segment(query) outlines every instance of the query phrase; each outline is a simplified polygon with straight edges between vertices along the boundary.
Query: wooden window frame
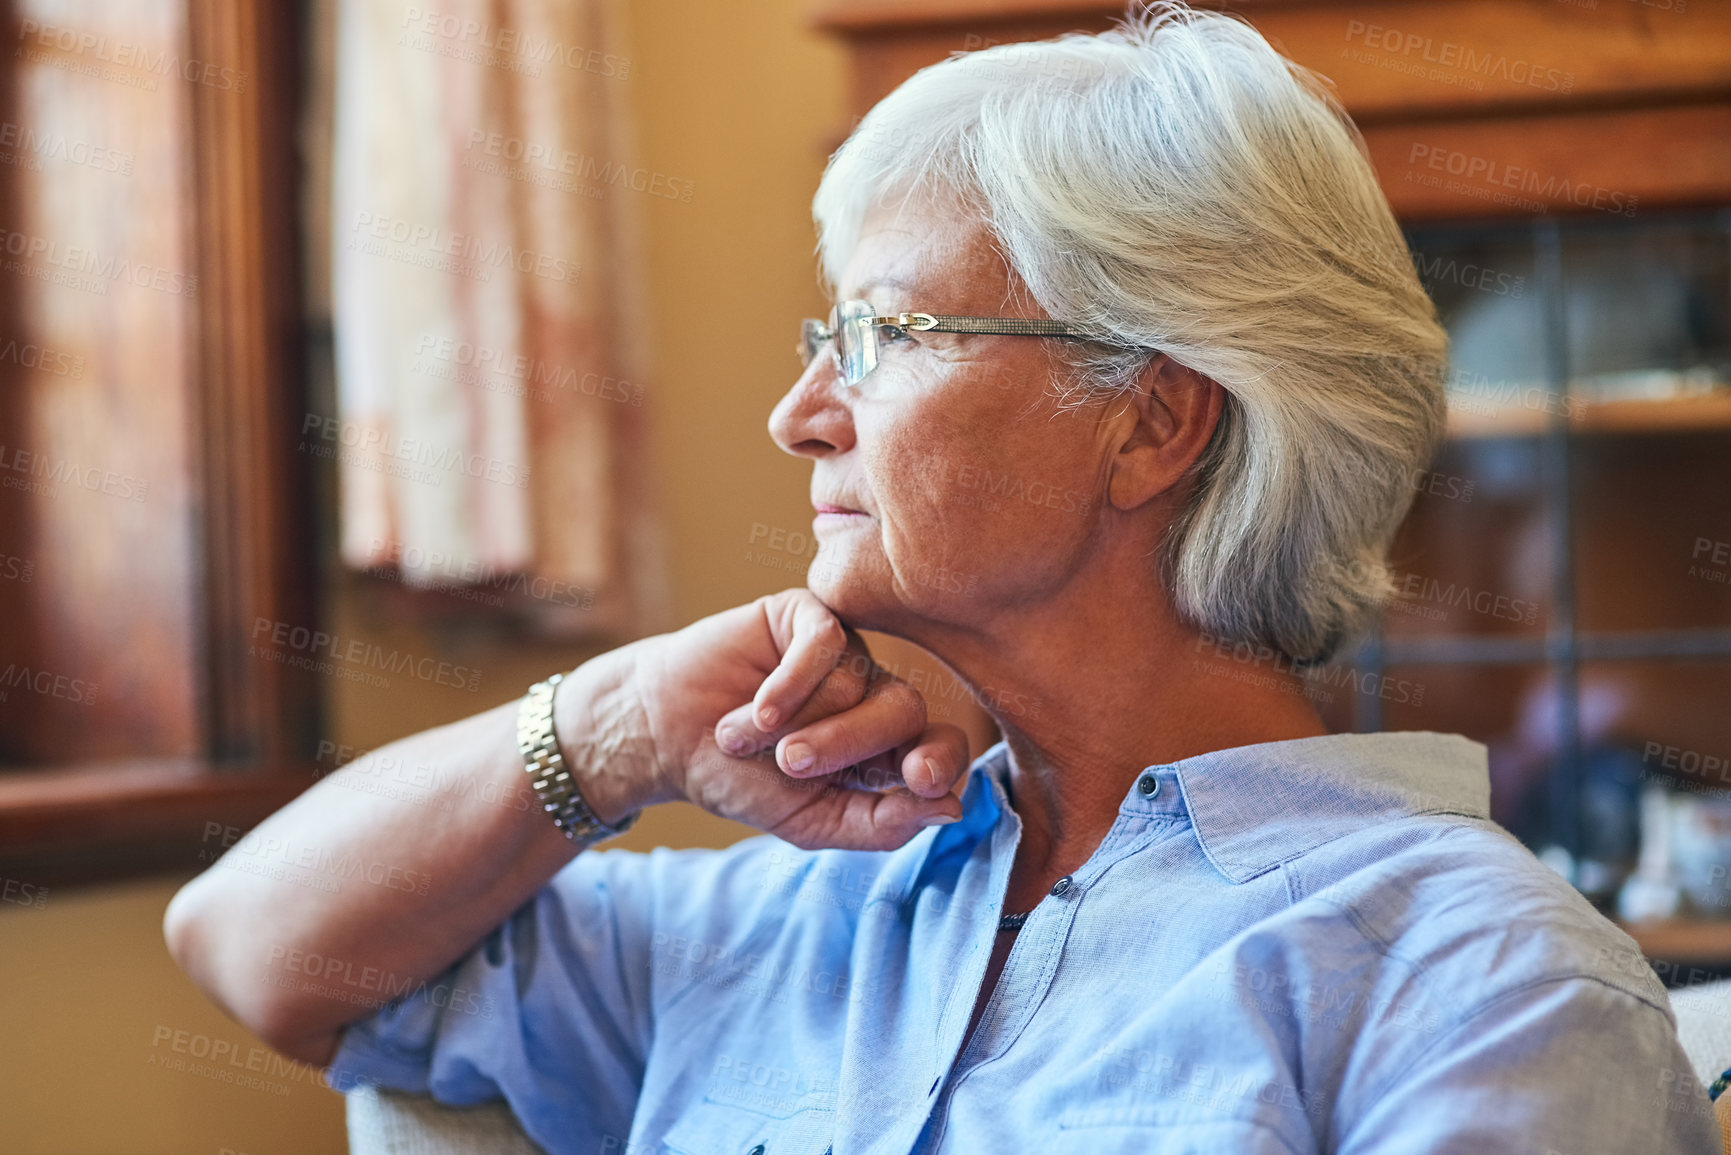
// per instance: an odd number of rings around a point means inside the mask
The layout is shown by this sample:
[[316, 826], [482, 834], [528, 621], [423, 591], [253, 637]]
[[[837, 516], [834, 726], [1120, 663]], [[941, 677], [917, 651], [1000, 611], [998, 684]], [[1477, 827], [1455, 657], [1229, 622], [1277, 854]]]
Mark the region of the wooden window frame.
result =
[[201, 756], [8, 769], [0, 773], [0, 877], [42, 887], [101, 881], [194, 866], [207, 857], [212, 828], [250, 827], [315, 781], [311, 748], [322, 702], [314, 677], [305, 670], [246, 658], [250, 625], [257, 620], [315, 622], [317, 570], [310, 471], [291, 438], [305, 407], [297, 209], [300, 169], [296, 148], [305, 32], [301, 7], [260, 0], [187, 0], [187, 57], [221, 61], [250, 78], [242, 92], [190, 84], [191, 237], [199, 288], [191, 343], [197, 418], [192, 485], [202, 526], [199, 591]]

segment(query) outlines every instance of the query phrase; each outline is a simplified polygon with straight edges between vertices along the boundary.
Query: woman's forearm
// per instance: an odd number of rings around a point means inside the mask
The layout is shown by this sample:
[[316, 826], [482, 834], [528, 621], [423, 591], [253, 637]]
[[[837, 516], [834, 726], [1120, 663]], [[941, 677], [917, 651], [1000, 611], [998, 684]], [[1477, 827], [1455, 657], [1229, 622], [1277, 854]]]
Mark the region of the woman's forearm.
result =
[[[165, 915], [165, 934], [174, 958], [212, 999], [278, 1050], [310, 1062], [328, 1062], [342, 1028], [442, 972], [542, 888], [575, 853], [535, 796], [517, 741], [516, 702], [388, 745], [327, 777], [235, 843], [217, 864], [182, 888]], [[929, 722], [919, 694], [872, 665], [869, 653], [809, 591], [794, 588], [702, 619], [676, 633], [643, 639], [588, 661], [560, 684], [554, 701], [555, 732], [576, 786], [599, 818], [609, 824], [654, 803], [681, 798], [803, 846], [888, 849], [904, 844], [927, 825], [960, 817], [955, 790], [968, 768], [967, 737], [954, 726]], [[796, 741], [814, 752], [800, 768], [780, 766], [776, 750]], [[849, 787], [854, 773], [879, 784], [866, 793]], [[901, 779], [904, 790], [882, 792], [885, 777]]]
[[[165, 934], [174, 957], [207, 994], [271, 1045], [307, 1062], [328, 1062], [341, 1028], [442, 971], [533, 895], [574, 856], [574, 847], [540, 808], [517, 745], [516, 702], [387, 745], [331, 774], [229, 847], [225, 856], [176, 895], [165, 916]], [[558, 688], [554, 719], [568, 763], [598, 816], [609, 822], [659, 798], [640, 707], [628, 696], [629, 647], [588, 662]]]

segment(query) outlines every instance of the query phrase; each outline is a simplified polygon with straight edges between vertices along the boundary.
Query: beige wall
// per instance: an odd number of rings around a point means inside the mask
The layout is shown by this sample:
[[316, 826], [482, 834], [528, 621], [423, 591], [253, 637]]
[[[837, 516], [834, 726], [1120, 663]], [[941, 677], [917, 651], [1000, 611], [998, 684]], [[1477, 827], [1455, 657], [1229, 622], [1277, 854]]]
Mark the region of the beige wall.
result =
[[[628, 0], [642, 163], [697, 184], [691, 204], [644, 200], [658, 373], [651, 401], [679, 621], [683, 622], [803, 580], [787, 568], [805, 560], [784, 548], [750, 556], [752, 526], [808, 531], [807, 467], [775, 451], [764, 432], [767, 413], [798, 370], [792, 351], [798, 318], [818, 311], [809, 206], [826, 144], [843, 121], [841, 53], [805, 28], [806, 0]], [[213, 1069], [245, 1074], [253, 1039], [206, 1003], [178, 973], [162, 948], [158, 923], [177, 880], [159, 879], [119, 886], [50, 893], [43, 909], [0, 908], [0, 1150], [13, 1155], [68, 1153], [299, 1155], [344, 1150], [340, 1098], [305, 1079], [267, 1071], [268, 1088], [240, 1087], [200, 1073], [152, 1064], [152, 1058], [200, 1063], [188, 1052], [228, 1043], [243, 1065], [220, 1059]], [[546, 650], [463, 655], [486, 671], [486, 692], [367, 695], [338, 682], [332, 738], [362, 747], [514, 697], [518, 687], [582, 658], [582, 650]], [[645, 817], [629, 843], [726, 844], [742, 829], [674, 807]], [[345, 633], [377, 631], [341, 601], [333, 610]]]

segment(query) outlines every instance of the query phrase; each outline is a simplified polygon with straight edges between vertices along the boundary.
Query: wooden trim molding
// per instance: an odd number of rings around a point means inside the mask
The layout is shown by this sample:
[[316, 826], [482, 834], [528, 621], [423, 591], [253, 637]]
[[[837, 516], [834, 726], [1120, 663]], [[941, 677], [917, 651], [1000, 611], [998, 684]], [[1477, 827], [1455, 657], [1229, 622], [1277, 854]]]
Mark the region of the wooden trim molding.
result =
[[299, 14], [295, 6], [259, 0], [189, 0], [187, 16], [192, 57], [221, 63], [248, 80], [242, 88], [193, 85], [194, 237], [202, 287], [196, 346], [202, 433], [204, 536], [205, 730], [208, 756], [218, 761], [309, 757], [319, 700], [315, 677], [306, 669], [260, 660], [249, 651], [258, 621], [304, 623], [316, 620], [310, 471], [307, 456], [294, 450], [305, 413], [296, 213]]
[[221, 767], [194, 759], [155, 759], [40, 770], [16, 770], [0, 775], [0, 878], [40, 888], [105, 881], [159, 871], [193, 869], [212, 860], [232, 838], [290, 801], [317, 779], [311, 770], [282, 766]]

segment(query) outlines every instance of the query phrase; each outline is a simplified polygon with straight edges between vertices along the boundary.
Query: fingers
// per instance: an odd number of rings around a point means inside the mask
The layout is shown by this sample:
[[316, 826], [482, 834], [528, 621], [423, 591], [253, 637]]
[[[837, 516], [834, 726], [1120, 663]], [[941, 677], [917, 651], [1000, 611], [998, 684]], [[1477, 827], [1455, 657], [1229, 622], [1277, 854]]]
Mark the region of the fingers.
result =
[[923, 798], [936, 798], [950, 792], [969, 768], [968, 738], [960, 728], [947, 723], [927, 724], [924, 705], [917, 693], [900, 683], [888, 683], [883, 690], [875, 688], [858, 707], [813, 723], [782, 738], [777, 748], [777, 763], [790, 777], [807, 778], [848, 770], [848, 783], [869, 790], [892, 790], [904, 787]]
[[[850, 642], [857, 639], [832, 612], [808, 591], [789, 591], [786, 599], [777, 606], [773, 601], [768, 608], [770, 629], [784, 657], [759, 688], [753, 700], [754, 711], [751, 720], [761, 732], [773, 732], [802, 707], [850, 649]], [[863, 642], [858, 648], [868, 664], [859, 674], [869, 671], [869, 654], [864, 654]]]
[[963, 817], [960, 799], [948, 793], [937, 799], [918, 798], [907, 794], [875, 793], [840, 788], [829, 790], [771, 832], [802, 849], [838, 848], [864, 850], [894, 850], [930, 826], [947, 824]]
[[900, 768], [903, 779], [914, 793], [924, 798], [938, 798], [953, 793], [966, 776], [970, 766], [968, 735], [959, 727], [945, 722], [926, 726], [917, 744], [903, 757]]
[[799, 778], [828, 774], [902, 744], [920, 733], [927, 723], [924, 700], [905, 684], [886, 676], [871, 684], [861, 702], [850, 710], [820, 718], [779, 740], [775, 759], [784, 772]]
[[[815, 614], [792, 602], [783, 608], [787, 620], [770, 628], [778, 635], [777, 646], [788, 646], [781, 662], [760, 687], [753, 700], [726, 713], [714, 726], [716, 744], [733, 757], [748, 757], [775, 745], [779, 737], [822, 717], [846, 710], [861, 702], [877, 668], [863, 639], [830, 616], [836, 630], [830, 631]], [[782, 719], [773, 725], [763, 725], [765, 705]], [[806, 615], [796, 624], [791, 618], [800, 614]]]

